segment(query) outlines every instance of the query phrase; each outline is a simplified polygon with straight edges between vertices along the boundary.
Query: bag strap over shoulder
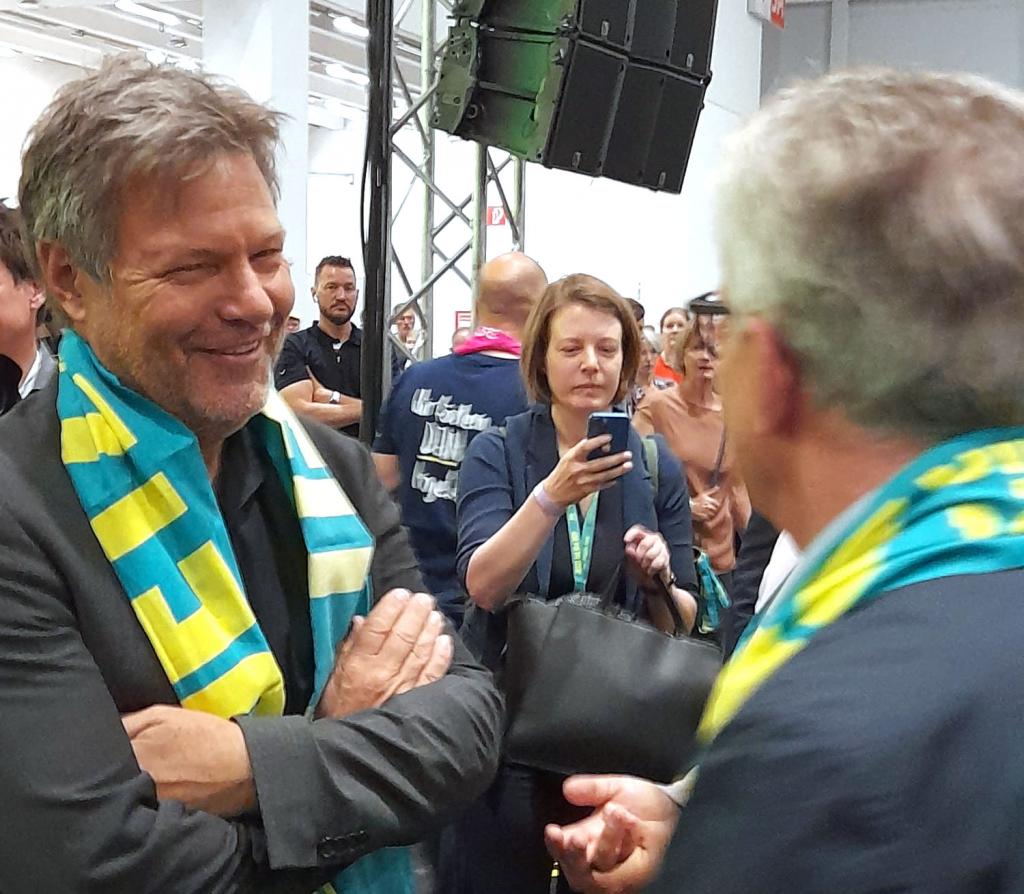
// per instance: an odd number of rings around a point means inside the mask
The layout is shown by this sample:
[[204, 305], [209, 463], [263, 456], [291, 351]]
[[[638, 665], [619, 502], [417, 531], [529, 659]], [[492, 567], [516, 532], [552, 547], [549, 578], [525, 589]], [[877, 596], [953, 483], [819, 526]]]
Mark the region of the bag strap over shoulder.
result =
[[509, 450], [509, 440], [514, 445], [526, 443], [529, 434], [528, 421], [520, 417], [510, 417], [504, 425], [496, 427], [496, 431], [503, 441], [505, 460], [515, 506], [519, 506], [526, 501], [528, 495], [526, 491], [526, 451], [515, 447]]
[[654, 498], [657, 499], [659, 488], [659, 460], [658, 445], [656, 439], [651, 435], [646, 435], [642, 439], [645, 466], [650, 477]]
[[726, 432], [724, 427], [722, 433], [720, 440], [714, 468], [711, 477], [710, 482], [712, 487], [717, 487], [721, 480], [722, 474], [722, 465], [725, 457], [726, 441]]

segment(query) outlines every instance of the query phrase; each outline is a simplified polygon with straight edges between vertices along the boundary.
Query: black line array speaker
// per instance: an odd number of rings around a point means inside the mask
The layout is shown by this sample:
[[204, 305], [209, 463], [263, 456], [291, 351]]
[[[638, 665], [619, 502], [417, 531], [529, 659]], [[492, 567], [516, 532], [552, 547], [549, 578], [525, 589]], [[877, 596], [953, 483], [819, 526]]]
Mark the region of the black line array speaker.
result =
[[466, 138], [501, 147], [547, 166], [643, 185], [655, 190], [680, 191], [711, 71], [710, 64], [717, 0], [457, 0], [434, 105], [434, 126]]

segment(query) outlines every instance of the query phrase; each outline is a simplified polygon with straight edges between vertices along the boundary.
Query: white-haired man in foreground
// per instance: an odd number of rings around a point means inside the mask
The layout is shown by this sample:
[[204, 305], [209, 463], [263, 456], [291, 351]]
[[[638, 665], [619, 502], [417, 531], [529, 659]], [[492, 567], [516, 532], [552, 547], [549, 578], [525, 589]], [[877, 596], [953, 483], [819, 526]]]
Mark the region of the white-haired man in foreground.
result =
[[650, 892], [1007, 892], [1024, 890], [1024, 661], [1024, 322], [1024, 96], [976, 78], [874, 71], [841, 74], [783, 92], [758, 113], [733, 141], [719, 195], [724, 296], [733, 311], [720, 378], [730, 433], [755, 505], [780, 529], [789, 530], [805, 555], [776, 599], [747, 633], [712, 694], [700, 731], [705, 747], [688, 804], [686, 785], [664, 790], [636, 778], [575, 778], [565, 784], [570, 801], [599, 808], [579, 825], [548, 829], [548, 845], [577, 891], [638, 891], [661, 871]]

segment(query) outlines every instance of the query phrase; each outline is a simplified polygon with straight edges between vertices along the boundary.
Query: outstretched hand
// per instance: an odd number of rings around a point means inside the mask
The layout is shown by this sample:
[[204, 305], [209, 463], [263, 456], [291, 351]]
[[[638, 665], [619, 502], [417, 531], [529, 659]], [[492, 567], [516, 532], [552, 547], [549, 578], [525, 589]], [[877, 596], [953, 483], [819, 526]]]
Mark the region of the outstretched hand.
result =
[[566, 826], [548, 825], [545, 830], [545, 840], [550, 853], [559, 863], [566, 879], [573, 890], [587, 894], [631, 894], [649, 884], [657, 873], [678, 819], [678, 807], [658, 785], [647, 780], [626, 776], [574, 776], [564, 782], [564, 795], [571, 804], [596, 807], [594, 813], [582, 821]]

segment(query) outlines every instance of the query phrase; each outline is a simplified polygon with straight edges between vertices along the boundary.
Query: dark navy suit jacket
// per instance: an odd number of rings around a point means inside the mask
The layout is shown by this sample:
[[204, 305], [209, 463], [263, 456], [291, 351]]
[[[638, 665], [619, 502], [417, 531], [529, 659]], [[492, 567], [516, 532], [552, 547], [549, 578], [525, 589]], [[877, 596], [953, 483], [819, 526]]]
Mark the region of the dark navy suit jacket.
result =
[[659, 882], [649, 889], [650, 894], [813, 894], [826, 891], [847, 894], [1005, 894], [1024, 890], [1024, 615], [1024, 569], [946, 578], [916, 584], [872, 600], [826, 628], [754, 693], [705, 754], [694, 796], [683, 812]]

